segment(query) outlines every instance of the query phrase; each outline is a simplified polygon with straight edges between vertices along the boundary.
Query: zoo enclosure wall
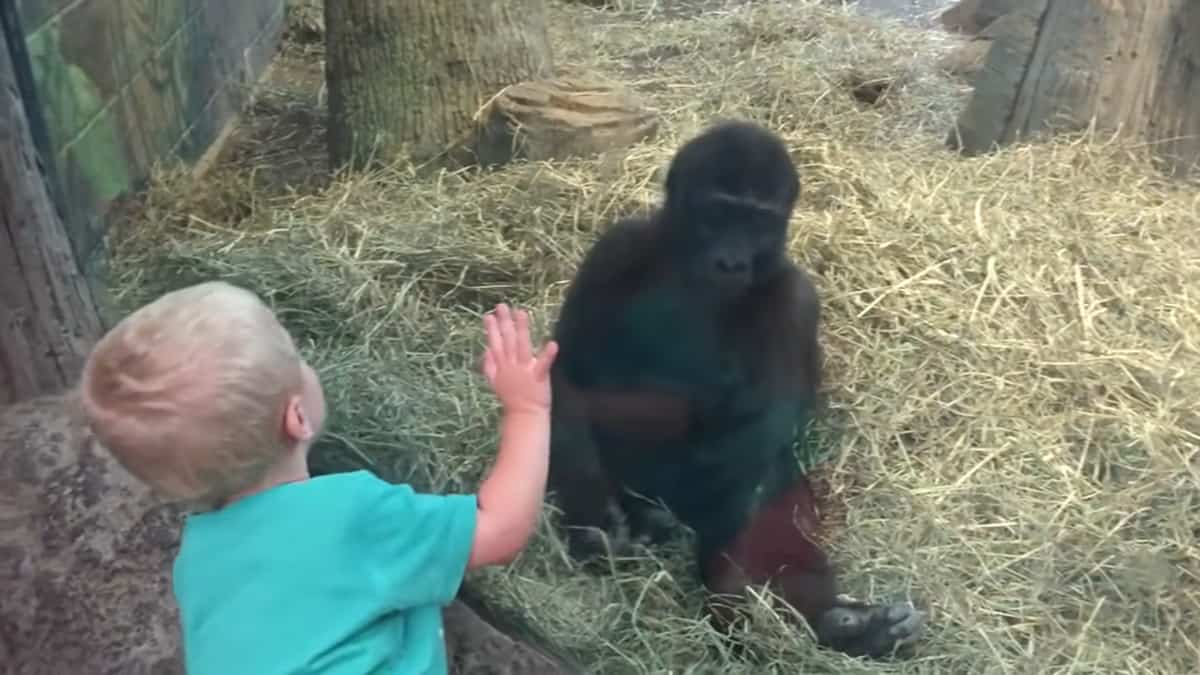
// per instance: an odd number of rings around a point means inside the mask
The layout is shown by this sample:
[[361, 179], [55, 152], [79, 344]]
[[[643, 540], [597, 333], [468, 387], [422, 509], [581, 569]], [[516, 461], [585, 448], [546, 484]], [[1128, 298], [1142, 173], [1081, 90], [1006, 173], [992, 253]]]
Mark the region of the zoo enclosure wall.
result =
[[223, 136], [274, 55], [283, 26], [286, 0], [16, 0], [17, 27], [5, 28], [22, 34], [7, 36], [11, 44], [24, 41], [37, 102], [27, 107], [39, 146], [55, 185], [51, 186], [78, 260], [94, 287], [103, 269], [106, 215], [113, 200], [142, 183], [158, 161], [177, 159], [192, 165]]

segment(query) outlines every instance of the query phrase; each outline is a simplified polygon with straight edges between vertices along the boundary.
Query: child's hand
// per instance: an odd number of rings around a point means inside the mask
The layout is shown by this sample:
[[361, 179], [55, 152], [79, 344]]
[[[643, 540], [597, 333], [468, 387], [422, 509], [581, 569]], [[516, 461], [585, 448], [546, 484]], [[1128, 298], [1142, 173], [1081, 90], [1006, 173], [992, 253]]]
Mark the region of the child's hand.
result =
[[485, 314], [484, 321], [487, 343], [482, 365], [483, 373], [492, 387], [506, 412], [525, 411], [544, 412], [549, 410], [551, 403], [551, 391], [549, 372], [558, 351], [557, 342], [548, 341], [537, 356], [532, 353], [528, 315], [525, 311], [517, 311], [515, 319], [507, 304], [498, 304], [493, 314]]

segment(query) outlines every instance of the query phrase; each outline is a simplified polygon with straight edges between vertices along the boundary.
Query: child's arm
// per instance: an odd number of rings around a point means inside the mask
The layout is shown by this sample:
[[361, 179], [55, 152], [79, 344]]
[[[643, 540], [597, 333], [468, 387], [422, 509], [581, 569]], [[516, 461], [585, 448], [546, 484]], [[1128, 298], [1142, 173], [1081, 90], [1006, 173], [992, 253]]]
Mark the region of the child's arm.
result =
[[476, 495], [442, 495], [416, 494], [408, 485], [393, 486], [368, 473], [354, 474], [342, 480], [354, 482], [348, 489], [359, 501], [358, 525], [349, 530], [349, 540], [365, 549], [353, 558], [366, 568], [363, 577], [372, 580], [375, 590], [398, 608], [452, 602], [467, 569], [510, 562], [519, 554], [534, 531], [544, 495], [549, 459], [550, 407], [549, 371], [558, 349], [552, 341], [535, 357], [531, 352], [526, 314], [518, 312], [515, 323], [507, 307], [500, 305], [495, 315], [485, 317], [489, 346], [484, 356], [483, 371], [504, 407], [497, 461]]
[[500, 442], [496, 464], [479, 489], [477, 520], [468, 569], [511, 562], [522, 550], [534, 532], [544, 496], [548, 472], [551, 398], [549, 371], [557, 352], [557, 345], [550, 341], [537, 356], [532, 353], [527, 313], [516, 312], [515, 322], [507, 306], [497, 305], [495, 315], [484, 316], [488, 345], [483, 362], [483, 371], [505, 410], [501, 422]]
[[549, 414], [530, 411], [515, 412], [504, 415], [501, 425], [501, 438], [496, 463], [478, 491], [477, 524], [468, 569], [497, 564], [507, 564], [516, 558], [534, 532], [544, 496], [548, 469]]

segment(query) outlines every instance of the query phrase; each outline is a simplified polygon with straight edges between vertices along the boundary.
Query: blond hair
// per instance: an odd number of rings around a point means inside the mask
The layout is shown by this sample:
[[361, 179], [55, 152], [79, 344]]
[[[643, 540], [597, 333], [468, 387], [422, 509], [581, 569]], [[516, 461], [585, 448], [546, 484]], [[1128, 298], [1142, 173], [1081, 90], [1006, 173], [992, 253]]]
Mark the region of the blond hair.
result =
[[168, 293], [127, 316], [100, 340], [86, 361], [80, 386], [81, 402], [94, 435], [128, 471], [168, 498], [200, 505], [216, 506], [232, 495], [255, 485], [291, 446], [283, 431], [283, 417], [289, 398], [302, 390], [302, 362], [292, 339], [267, 306], [254, 293], [223, 282], [207, 282]]

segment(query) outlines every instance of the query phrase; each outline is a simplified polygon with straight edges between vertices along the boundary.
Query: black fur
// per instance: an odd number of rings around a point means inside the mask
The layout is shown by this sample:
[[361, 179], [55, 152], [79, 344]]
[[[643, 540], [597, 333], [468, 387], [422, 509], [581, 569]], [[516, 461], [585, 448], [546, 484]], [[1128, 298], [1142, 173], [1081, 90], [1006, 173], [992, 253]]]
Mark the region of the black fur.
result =
[[[581, 265], [564, 302], [554, 336], [562, 349], [554, 367], [556, 408], [550, 480], [571, 526], [611, 528], [614, 503], [631, 518], [636, 537], [642, 501], [621, 492], [619, 484], [665, 502], [674, 515], [696, 531], [704, 555], [728, 542], [760, 499], [789, 486], [799, 473], [791, 450], [799, 426], [804, 426], [820, 385], [819, 306], [813, 284], [785, 255], [788, 219], [800, 192], [798, 173], [778, 138], [762, 128], [742, 122], [724, 122], [681, 147], [668, 171], [664, 208], [648, 217], [619, 221], [601, 236]], [[635, 407], [654, 437], [612, 429], [595, 413], [575, 409], [604, 396]], [[593, 537], [573, 531], [571, 540], [584, 548]]]
[[[747, 584], [778, 583], [786, 599], [838, 648], [857, 654], [865, 644], [891, 646], [908, 635], [888, 632], [911, 615], [898, 610], [893, 624], [867, 621], [876, 608], [843, 606], [836, 598], [836, 577], [823, 552], [808, 536], [818, 520], [814, 496], [797, 464], [794, 447], [817, 405], [821, 381], [820, 310], [815, 287], [786, 254], [788, 223], [800, 193], [799, 174], [781, 140], [766, 129], [744, 122], [723, 122], [683, 145], [670, 164], [663, 206], [647, 217], [619, 221], [602, 234], [584, 259], [566, 296], [554, 334], [561, 350], [555, 364], [550, 486], [565, 517], [572, 553], [585, 560], [600, 554], [606, 540], [621, 548], [631, 540], [657, 540], [669, 533], [670, 523], [656, 503], [696, 533], [698, 562], [704, 583], [713, 591], [739, 593]], [[837, 606], [842, 613], [862, 620], [860, 629], [822, 618]]]

